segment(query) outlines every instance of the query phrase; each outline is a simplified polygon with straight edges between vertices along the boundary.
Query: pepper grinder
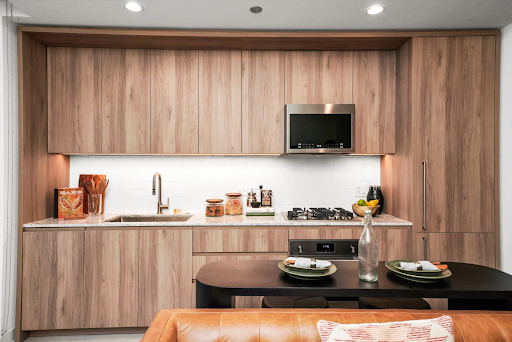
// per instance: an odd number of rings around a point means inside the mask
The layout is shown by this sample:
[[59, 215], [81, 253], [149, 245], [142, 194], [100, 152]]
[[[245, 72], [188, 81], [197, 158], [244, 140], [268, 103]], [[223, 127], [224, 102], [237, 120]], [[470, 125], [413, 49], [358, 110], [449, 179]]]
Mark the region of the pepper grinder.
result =
[[253, 188], [251, 188], [251, 192], [248, 193], [247, 202], [247, 207], [251, 207], [251, 203], [256, 202], [257, 202], [256, 194], [253, 190]]
[[259, 186], [260, 190], [261, 206], [264, 207], [271, 207], [272, 205], [272, 190], [263, 190], [263, 186], [261, 185]]

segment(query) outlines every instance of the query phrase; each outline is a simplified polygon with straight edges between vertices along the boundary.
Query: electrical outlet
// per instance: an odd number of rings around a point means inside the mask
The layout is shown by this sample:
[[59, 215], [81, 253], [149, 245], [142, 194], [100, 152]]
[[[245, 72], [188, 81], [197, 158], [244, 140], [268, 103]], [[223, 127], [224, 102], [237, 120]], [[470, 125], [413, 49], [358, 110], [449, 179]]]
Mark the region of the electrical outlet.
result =
[[367, 192], [368, 194], [369, 185], [365, 183], [356, 183], [355, 186], [356, 186], [355, 195], [356, 197], [360, 197], [364, 199], [366, 198]]

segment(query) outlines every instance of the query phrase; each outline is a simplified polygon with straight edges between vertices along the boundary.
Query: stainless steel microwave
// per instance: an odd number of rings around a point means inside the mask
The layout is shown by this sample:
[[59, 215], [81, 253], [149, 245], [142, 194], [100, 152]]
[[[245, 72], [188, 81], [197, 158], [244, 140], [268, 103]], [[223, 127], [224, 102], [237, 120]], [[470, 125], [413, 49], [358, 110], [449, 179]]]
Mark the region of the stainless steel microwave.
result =
[[285, 104], [285, 125], [286, 129], [285, 140], [285, 154], [317, 154], [340, 153], [352, 153], [355, 151], [354, 146], [354, 124], [355, 104]]

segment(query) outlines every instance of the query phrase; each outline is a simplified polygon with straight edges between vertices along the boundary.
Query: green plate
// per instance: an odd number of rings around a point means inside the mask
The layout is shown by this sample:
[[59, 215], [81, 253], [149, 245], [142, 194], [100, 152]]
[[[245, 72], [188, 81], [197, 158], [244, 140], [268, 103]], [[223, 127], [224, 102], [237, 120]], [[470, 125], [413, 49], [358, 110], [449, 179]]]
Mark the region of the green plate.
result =
[[395, 268], [403, 272], [411, 274], [424, 275], [432, 275], [441, 273], [443, 270], [430, 271], [424, 270], [405, 270], [400, 268], [400, 262], [411, 262], [413, 263], [417, 261], [413, 260], [407, 260], [403, 259], [405, 260], [395, 260], [393, 265], [394, 265]]
[[435, 282], [447, 278], [452, 275], [451, 271], [448, 269], [441, 272], [437, 272], [430, 275], [424, 274], [420, 275], [416, 274], [407, 273], [395, 267], [394, 264], [403, 260], [395, 260], [391, 261], [386, 261], [385, 266], [391, 271], [402, 278], [413, 281], [422, 282]]
[[285, 265], [284, 261], [280, 261], [277, 266], [283, 271], [289, 275], [295, 278], [305, 280], [311, 280], [320, 279], [335, 273], [337, 269], [336, 265], [332, 264], [329, 268], [322, 272], [303, 269], [294, 268], [290, 268]]

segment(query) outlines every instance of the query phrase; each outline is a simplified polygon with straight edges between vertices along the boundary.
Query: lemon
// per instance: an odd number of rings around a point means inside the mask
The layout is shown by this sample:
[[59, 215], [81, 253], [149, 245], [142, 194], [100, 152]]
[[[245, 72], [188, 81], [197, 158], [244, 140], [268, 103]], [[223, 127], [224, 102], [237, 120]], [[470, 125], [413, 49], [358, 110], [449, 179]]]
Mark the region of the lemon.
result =
[[377, 199], [373, 200], [372, 200], [368, 202], [369, 206], [377, 206], [379, 202], [379, 200]]

